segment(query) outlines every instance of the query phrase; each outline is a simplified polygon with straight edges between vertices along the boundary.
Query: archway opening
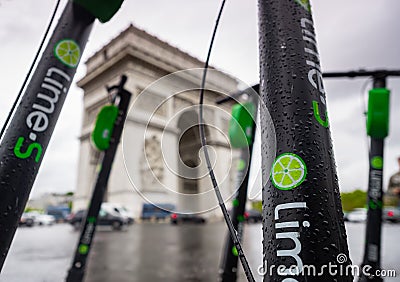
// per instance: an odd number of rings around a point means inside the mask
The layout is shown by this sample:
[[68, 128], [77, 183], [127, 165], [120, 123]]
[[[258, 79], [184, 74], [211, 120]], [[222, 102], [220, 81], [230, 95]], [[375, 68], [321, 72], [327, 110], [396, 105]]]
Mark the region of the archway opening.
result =
[[[179, 181], [179, 192], [182, 195], [178, 202], [181, 208], [181, 210], [185, 212], [198, 211], [199, 204], [194, 195], [198, 194], [200, 192], [199, 181], [199, 176], [201, 160], [199, 154], [201, 147], [201, 143], [199, 131], [198, 118], [197, 112], [194, 110], [183, 112], [178, 121], [178, 128], [180, 132], [178, 138], [178, 149], [179, 157], [178, 161]], [[206, 137], [208, 134], [208, 129], [206, 126], [205, 129]], [[188, 195], [193, 195], [193, 197], [188, 197]]]

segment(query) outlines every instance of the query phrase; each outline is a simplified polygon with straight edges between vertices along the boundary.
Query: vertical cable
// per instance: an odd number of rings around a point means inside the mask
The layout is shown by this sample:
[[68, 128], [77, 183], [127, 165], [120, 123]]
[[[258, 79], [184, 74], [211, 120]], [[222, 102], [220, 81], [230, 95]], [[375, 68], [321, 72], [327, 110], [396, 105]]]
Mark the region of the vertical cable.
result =
[[209, 156], [208, 152], [207, 147], [203, 117], [204, 90], [209, 62], [210, 57], [214, 41], [219, 23], [225, 3], [225, 0], [223, 0], [218, 14], [211, 39], [207, 56], [205, 63], [201, 85], [200, 91], [199, 112], [199, 127], [201, 142], [203, 148], [207, 166], [217, 199], [227, 225], [234, 244], [238, 252], [238, 255], [248, 281], [255, 281], [249, 265], [242, 248], [237, 232], [234, 228], [226, 208], [218, 186]]

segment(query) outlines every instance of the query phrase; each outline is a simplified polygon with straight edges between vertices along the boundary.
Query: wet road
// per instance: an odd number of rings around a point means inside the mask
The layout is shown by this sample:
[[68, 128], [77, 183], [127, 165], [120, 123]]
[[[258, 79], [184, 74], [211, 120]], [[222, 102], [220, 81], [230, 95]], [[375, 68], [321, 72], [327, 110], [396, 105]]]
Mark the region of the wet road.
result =
[[[95, 238], [95, 243], [90, 258], [85, 282], [115, 281], [119, 282], [132, 281], [164, 281], [168, 282], [191, 281], [216, 281], [219, 259], [226, 231], [225, 226], [222, 222], [203, 225], [190, 225], [172, 226], [168, 224], [136, 224], [121, 232], [109, 230], [103, 227], [97, 234]], [[61, 224], [56, 226], [46, 227], [20, 228], [17, 232], [16, 237], [0, 277], [0, 281], [15, 282], [51, 282], [64, 281], [77, 240], [78, 235], [69, 225]], [[397, 237], [400, 232], [400, 224], [395, 225], [385, 224], [383, 230], [383, 268], [388, 269], [395, 269], [400, 276], [400, 247]], [[261, 224], [245, 225], [244, 250], [258, 282], [263, 278], [257, 275], [257, 268], [262, 264], [261, 229]], [[347, 225], [351, 255], [355, 264], [359, 264], [363, 254], [364, 224], [351, 223]], [[385, 279], [385, 281], [400, 281], [399, 277]], [[246, 281], [241, 271], [239, 281]]]

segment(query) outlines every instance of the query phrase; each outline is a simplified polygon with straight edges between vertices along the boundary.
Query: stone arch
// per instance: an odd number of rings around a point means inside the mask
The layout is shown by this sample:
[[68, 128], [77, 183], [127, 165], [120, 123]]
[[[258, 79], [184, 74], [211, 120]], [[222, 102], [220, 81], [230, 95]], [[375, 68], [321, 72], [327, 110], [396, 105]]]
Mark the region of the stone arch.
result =
[[[179, 179], [178, 183], [179, 187], [178, 192], [185, 195], [192, 194], [196, 194], [200, 192], [199, 181], [200, 164], [201, 162], [199, 154], [201, 147], [201, 143], [199, 129], [198, 114], [196, 110], [192, 109], [182, 113], [179, 118], [177, 123], [178, 131], [178, 167]], [[196, 197], [188, 197], [182, 196], [178, 201], [182, 211], [197, 211], [199, 203], [196, 201]], [[209, 134], [209, 130], [206, 125], [205, 128], [206, 138]]]

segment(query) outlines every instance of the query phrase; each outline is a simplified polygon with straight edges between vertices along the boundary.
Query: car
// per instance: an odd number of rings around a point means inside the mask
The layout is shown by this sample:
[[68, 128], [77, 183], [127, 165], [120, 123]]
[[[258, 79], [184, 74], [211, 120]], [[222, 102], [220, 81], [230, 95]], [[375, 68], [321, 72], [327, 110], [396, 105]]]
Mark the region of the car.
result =
[[23, 226], [32, 227], [34, 224], [34, 220], [29, 214], [25, 213], [23, 213], [21, 217], [19, 222], [19, 226]]
[[247, 223], [252, 223], [262, 222], [262, 215], [260, 211], [252, 209], [253, 210], [249, 210], [244, 213], [244, 218]]
[[107, 202], [103, 202], [105, 203], [102, 203], [101, 208], [106, 211], [115, 212], [120, 214], [121, 216], [126, 218], [129, 225], [134, 223], [134, 219], [132, 215], [134, 213], [130, 211], [127, 208], [121, 204]]
[[56, 222], [65, 222], [67, 218], [70, 213], [70, 208], [67, 206], [48, 206], [46, 209], [46, 214], [51, 215], [55, 217]]
[[36, 224], [43, 226], [41, 225], [46, 225], [50, 226], [54, 224], [56, 221], [55, 217], [51, 215], [45, 214], [40, 214], [33, 216], [35, 223]]
[[[128, 220], [126, 218], [115, 212], [110, 212], [103, 209], [102, 208], [99, 212], [98, 220], [97, 221], [97, 225], [102, 226], [111, 226], [113, 230], [122, 230], [122, 228], [128, 224]], [[80, 210], [70, 216], [68, 220], [69, 223], [73, 226], [75, 230], [79, 230], [82, 224], [82, 221], [85, 219], [87, 210]]]
[[183, 214], [179, 213], [172, 213], [170, 217], [171, 221], [170, 219], [171, 224], [178, 225], [176, 224], [183, 223], [189, 223], [202, 224], [206, 223], [206, 219], [203, 217], [199, 215], [191, 213], [187, 213]]
[[347, 217], [348, 221], [353, 222], [362, 222], [366, 221], [367, 217], [367, 209], [361, 208], [356, 208], [358, 209], [354, 209], [352, 212], [348, 213]]
[[382, 216], [383, 220], [388, 221], [394, 223], [400, 222], [400, 208], [394, 207], [385, 207], [383, 210]]
[[47, 226], [53, 225], [56, 221], [55, 217], [51, 215], [41, 213], [36, 211], [31, 211], [33, 212], [25, 213], [34, 220], [34, 224], [41, 225], [49, 225]]
[[73, 213], [70, 214], [67, 218], [68, 223], [72, 225], [75, 229], [75, 230], [79, 230], [81, 225], [82, 221], [86, 214], [86, 210], [78, 210], [77, 212]]
[[145, 203], [142, 208], [142, 212], [141, 219], [144, 220], [150, 220], [154, 219], [157, 220], [161, 220], [168, 219], [169, 218], [171, 214], [170, 210], [174, 210], [175, 206], [172, 204], [155, 204]]

